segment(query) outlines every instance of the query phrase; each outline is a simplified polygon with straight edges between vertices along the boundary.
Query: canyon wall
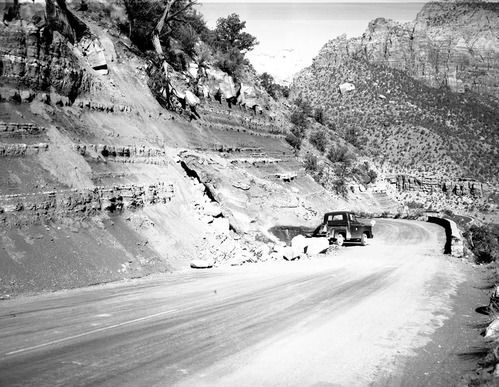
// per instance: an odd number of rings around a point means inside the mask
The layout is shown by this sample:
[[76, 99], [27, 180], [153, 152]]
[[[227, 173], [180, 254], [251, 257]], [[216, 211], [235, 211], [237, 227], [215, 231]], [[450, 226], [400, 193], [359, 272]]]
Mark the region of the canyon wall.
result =
[[360, 56], [371, 62], [381, 63], [398, 69], [405, 70], [415, 78], [423, 80], [434, 87], [447, 86], [455, 91], [462, 92], [469, 90], [499, 97], [499, 4], [488, 2], [431, 2], [425, 5], [413, 22], [402, 24], [382, 18], [371, 21], [367, 30], [361, 38], [350, 41], [351, 54]]

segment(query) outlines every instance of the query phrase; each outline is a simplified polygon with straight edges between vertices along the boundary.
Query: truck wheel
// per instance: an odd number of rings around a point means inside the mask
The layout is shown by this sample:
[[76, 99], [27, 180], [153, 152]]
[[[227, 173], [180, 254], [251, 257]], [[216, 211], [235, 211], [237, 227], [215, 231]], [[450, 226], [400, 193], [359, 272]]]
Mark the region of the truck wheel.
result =
[[342, 234], [338, 234], [340, 235], [337, 235], [336, 239], [336, 243], [338, 246], [342, 246], [344, 242], [344, 238]]
[[367, 238], [368, 238], [366, 233], [363, 233], [361, 239], [361, 244], [362, 246], [366, 246], [367, 244]]

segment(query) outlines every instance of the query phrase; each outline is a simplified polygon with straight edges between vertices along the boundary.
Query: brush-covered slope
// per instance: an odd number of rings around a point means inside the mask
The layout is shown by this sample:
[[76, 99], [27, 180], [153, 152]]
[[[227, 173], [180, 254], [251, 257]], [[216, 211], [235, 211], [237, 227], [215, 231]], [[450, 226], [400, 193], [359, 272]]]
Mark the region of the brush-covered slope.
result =
[[[353, 133], [357, 147], [382, 162], [387, 161], [398, 171], [406, 171], [421, 176], [426, 173], [444, 179], [468, 178], [497, 182], [499, 142], [499, 113], [497, 100], [473, 93], [457, 94], [445, 88], [434, 89], [411, 77], [407, 73], [378, 64], [368, 62], [361, 58], [349, 55], [347, 40], [339, 38], [328, 43], [315, 59], [313, 65], [304, 71], [295, 79], [294, 92], [308, 99], [316, 106], [323, 106], [328, 120], [341, 134]], [[352, 83], [356, 90], [341, 92], [339, 86], [346, 82]]]

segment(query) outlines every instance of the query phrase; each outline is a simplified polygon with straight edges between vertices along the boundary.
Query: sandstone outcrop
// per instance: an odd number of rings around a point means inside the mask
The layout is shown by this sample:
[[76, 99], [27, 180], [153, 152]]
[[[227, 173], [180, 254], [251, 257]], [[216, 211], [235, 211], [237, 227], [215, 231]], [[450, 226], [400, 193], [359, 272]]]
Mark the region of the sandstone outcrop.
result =
[[0, 136], [7, 137], [16, 137], [33, 136], [37, 136], [45, 132], [47, 128], [40, 127], [32, 123], [12, 123], [0, 122]]
[[428, 193], [443, 193], [449, 195], [482, 197], [487, 190], [487, 185], [482, 182], [470, 179], [451, 180], [442, 178], [419, 178], [412, 176], [401, 174], [400, 175], [388, 176], [386, 178], [387, 182], [393, 186], [399, 191], [420, 191]]
[[83, 219], [97, 214], [102, 211], [113, 212], [120, 212], [127, 209], [133, 209], [153, 204], [170, 202], [174, 196], [174, 186], [169, 183], [161, 182], [156, 184], [144, 185], [119, 185], [111, 187], [97, 187], [93, 188], [50, 191], [28, 194], [0, 195], [0, 223], [7, 226], [11, 224], [18, 225], [18, 223], [30, 224], [36, 222], [59, 219], [66, 217], [77, 219]]
[[74, 144], [73, 149], [83, 156], [89, 156], [93, 153], [101, 156], [105, 158], [112, 157], [112, 158], [121, 157], [125, 158], [138, 157], [165, 157], [165, 149], [134, 145], [118, 145], [96, 144]]
[[53, 90], [60, 94], [74, 99], [80, 92], [86, 89], [88, 78], [70, 44], [84, 31], [84, 25], [66, 9], [64, 1], [47, 0], [45, 4], [28, 2], [20, 4], [19, 18], [14, 17], [0, 24], [0, 83], [4, 86], [48, 91]]
[[0, 157], [20, 157], [34, 155], [41, 152], [47, 151], [49, 146], [47, 143], [41, 143], [28, 145], [26, 144], [10, 144], [0, 143]]
[[455, 91], [462, 92], [469, 90], [499, 96], [499, 41], [496, 34], [499, 29], [499, 4], [488, 2], [449, 2], [430, 2], [423, 7], [413, 22], [402, 24], [382, 18], [371, 21], [367, 30], [361, 38], [351, 40], [343, 47], [349, 54], [364, 58], [371, 62], [381, 63], [400, 70], [405, 70], [417, 79], [422, 79], [433, 87], [447, 86]]

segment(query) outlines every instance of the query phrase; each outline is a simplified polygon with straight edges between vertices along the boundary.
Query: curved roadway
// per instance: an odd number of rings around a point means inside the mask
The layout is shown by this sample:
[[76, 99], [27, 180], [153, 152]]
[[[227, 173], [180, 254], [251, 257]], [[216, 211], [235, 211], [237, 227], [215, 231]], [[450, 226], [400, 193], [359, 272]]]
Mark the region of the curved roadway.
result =
[[221, 386], [362, 386], [379, 383], [389, 376], [402, 372], [405, 359], [427, 343], [430, 335], [451, 313], [451, 298], [457, 286], [464, 280], [452, 260], [442, 255], [445, 231], [437, 225], [407, 221], [379, 220], [375, 227], [375, 237], [368, 246], [345, 246], [335, 255], [300, 261], [269, 263], [177, 273], [158, 278], [9, 300], [0, 303], [0, 385], [73, 386], [91, 385], [124, 386], [216, 385]]

